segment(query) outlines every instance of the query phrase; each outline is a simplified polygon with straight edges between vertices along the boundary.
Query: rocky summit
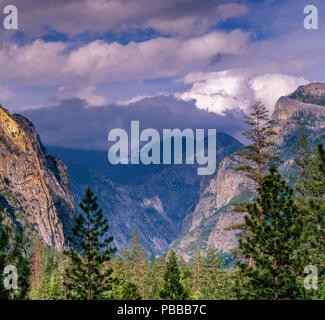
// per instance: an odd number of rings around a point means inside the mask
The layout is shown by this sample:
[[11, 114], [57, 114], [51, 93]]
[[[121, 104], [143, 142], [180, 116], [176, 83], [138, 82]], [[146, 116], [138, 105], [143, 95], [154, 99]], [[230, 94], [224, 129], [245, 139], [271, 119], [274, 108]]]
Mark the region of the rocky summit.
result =
[[74, 199], [69, 186], [69, 179], [66, 167], [62, 161], [49, 155], [43, 145], [32, 123], [21, 115], [15, 114], [11, 115], [8, 111], [0, 106], [0, 202], [5, 211], [9, 223], [17, 226], [28, 239], [36, 236], [46, 244], [62, 251], [65, 241], [65, 233], [71, 226], [76, 210]]
[[[229, 229], [227, 227], [243, 222], [243, 214], [233, 212], [233, 203], [248, 200], [252, 197], [252, 182], [242, 173], [235, 170], [236, 166], [244, 160], [232, 155], [223, 159], [220, 163], [216, 174], [212, 177], [201, 181], [202, 187], [197, 202], [189, 208], [184, 219], [180, 236], [169, 246], [186, 260], [190, 259], [197, 249], [205, 249], [208, 245], [227, 254], [238, 245], [238, 231]], [[289, 164], [293, 157], [292, 148], [294, 143], [299, 139], [300, 129], [300, 123], [304, 123], [306, 132], [314, 146], [325, 136], [325, 83], [312, 83], [298, 88], [295, 92], [288, 96], [282, 97], [277, 101], [272, 117], [275, 121], [274, 128], [278, 133], [275, 139], [277, 146], [275, 151], [280, 151], [284, 162], [279, 169], [283, 173], [287, 173], [290, 169]]]

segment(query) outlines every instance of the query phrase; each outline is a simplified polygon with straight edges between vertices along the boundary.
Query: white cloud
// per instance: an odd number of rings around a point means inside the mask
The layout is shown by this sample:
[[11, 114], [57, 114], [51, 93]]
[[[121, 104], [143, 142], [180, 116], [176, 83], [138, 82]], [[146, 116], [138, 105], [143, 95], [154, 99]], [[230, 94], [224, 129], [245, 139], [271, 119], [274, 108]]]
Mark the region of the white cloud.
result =
[[96, 88], [97, 87], [87, 87], [79, 90], [79, 91], [76, 96], [86, 101], [89, 105], [96, 106], [103, 106], [107, 101], [105, 97], [98, 95], [95, 94]]
[[196, 73], [187, 75], [184, 79], [184, 83], [193, 83], [192, 88], [188, 91], [177, 96], [180, 98], [186, 100], [196, 100], [196, 104], [198, 108], [208, 110], [222, 115], [226, 110], [239, 108], [245, 111], [251, 100], [251, 93], [247, 88], [247, 79], [241, 72], [228, 70], [228, 71], [217, 72], [204, 74], [205, 73]]
[[249, 85], [254, 92], [255, 100], [261, 101], [263, 103], [270, 109], [274, 106], [278, 98], [289, 94], [296, 90], [300, 85], [304, 85], [309, 83], [309, 81], [302, 77], [296, 77], [283, 74], [267, 74], [255, 77], [249, 81]]
[[300, 77], [296, 77], [283, 74], [277, 74], [253, 75], [249, 70], [229, 70], [227, 71], [208, 73], [193, 73], [186, 76], [183, 80], [186, 83], [192, 83], [192, 87], [187, 91], [176, 96], [184, 100], [195, 100], [198, 108], [205, 109], [219, 114], [223, 114], [228, 110], [233, 110], [238, 108], [246, 112], [248, 111], [250, 106], [258, 99], [272, 112], [277, 99], [292, 92], [300, 85], [308, 83], [306, 79]]
[[32, 43], [21, 47], [15, 44], [6, 44], [0, 50], [0, 80], [11, 81], [16, 85], [22, 84], [37, 85], [52, 85], [65, 86], [72, 82], [76, 83], [81, 82], [80, 87], [91, 87], [102, 81], [108, 82], [112, 81], [150, 79], [160, 77], [178, 76], [185, 72], [194, 71], [207, 65], [215, 55], [220, 53], [231, 54], [238, 54], [244, 51], [249, 41], [249, 34], [237, 30], [230, 33], [220, 32], [213, 32], [205, 35], [187, 39], [175, 38], [158, 38], [138, 43], [132, 42], [124, 45], [116, 42], [108, 43], [98, 40], [92, 42], [79, 48], [69, 51], [68, 44], [60, 42], [53, 42], [47, 43], [41, 40], [37, 40]]

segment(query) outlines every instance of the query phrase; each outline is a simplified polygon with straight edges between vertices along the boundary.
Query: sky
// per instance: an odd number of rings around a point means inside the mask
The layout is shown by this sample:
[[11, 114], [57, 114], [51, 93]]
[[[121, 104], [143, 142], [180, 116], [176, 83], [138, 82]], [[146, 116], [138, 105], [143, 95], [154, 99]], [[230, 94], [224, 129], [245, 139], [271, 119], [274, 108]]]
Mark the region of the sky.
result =
[[[127, 128], [131, 120], [140, 120], [144, 128], [215, 128], [240, 139], [243, 128], [243, 115], [256, 100], [263, 102], [271, 113], [278, 98], [291, 93], [299, 86], [311, 82], [324, 82], [325, 38], [325, 3], [321, 0], [261, 0], [257, 1], [213, 0], [49, 0], [0, 0], [0, 22], [4, 19], [3, 8], [9, 4], [17, 5], [19, 21], [18, 30], [6, 30], [0, 24], [0, 104], [11, 111], [24, 114], [33, 121], [44, 143], [70, 148], [105, 149], [108, 130], [116, 127]], [[304, 7], [309, 3], [318, 7], [319, 30], [305, 30], [303, 23], [305, 18]]]

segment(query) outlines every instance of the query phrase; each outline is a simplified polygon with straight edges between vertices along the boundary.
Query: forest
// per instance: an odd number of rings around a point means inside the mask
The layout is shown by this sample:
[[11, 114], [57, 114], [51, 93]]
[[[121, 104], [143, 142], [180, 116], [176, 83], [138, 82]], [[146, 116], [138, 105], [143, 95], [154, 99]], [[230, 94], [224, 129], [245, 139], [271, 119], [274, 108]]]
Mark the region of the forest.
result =
[[[249, 129], [243, 133], [249, 143], [236, 154], [243, 161], [236, 169], [245, 173], [255, 187], [254, 196], [249, 202], [233, 203], [233, 213], [244, 213], [244, 222], [230, 227], [239, 231], [239, 245], [229, 256], [211, 247], [197, 251], [191, 261], [186, 261], [171, 250], [158, 257], [149, 253], [142, 247], [138, 233], [134, 230], [131, 240], [118, 253], [112, 244], [113, 238], [109, 236], [109, 225], [97, 203], [96, 195], [88, 187], [79, 206], [80, 212], [67, 239], [65, 250], [61, 252], [45, 245], [37, 237], [27, 244], [20, 231], [6, 223], [6, 211], [1, 209], [0, 224], [0, 299], [63, 300], [256, 300], [325, 300], [325, 158], [324, 143], [313, 144], [306, 134], [304, 123], [300, 123], [300, 137], [292, 146], [294, 157], [290, 164], [292, 170], [287, 174], [281, 174], [278, 169], [283, 162], [273, 139], [277, 134], [265, 107], [257, 102], [245, 119]], [[1, 273], [10, 264], [17, 268], [18, 289], [8, 289], [8, 275]], [[305, 273], [307, 266], [316, 272], [313, 277]]]

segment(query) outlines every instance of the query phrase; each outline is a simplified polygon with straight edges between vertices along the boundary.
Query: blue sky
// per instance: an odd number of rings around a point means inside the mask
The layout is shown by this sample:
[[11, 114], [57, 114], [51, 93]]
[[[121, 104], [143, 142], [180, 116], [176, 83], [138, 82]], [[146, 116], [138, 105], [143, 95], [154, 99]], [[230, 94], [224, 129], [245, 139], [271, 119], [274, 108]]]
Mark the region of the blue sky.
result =
[[[155, 101], [168, 104], [168, 108], [183, 101], [201, 112], [203, 122], [207, 112], [216, 119], [223, 119], [234, 113], [241, 115], [256, 100], [261, 100], [272, 113], [277, 98], [295, 90], [298, 86], [309, 82], [324, 81], [325, 17], [325, 1], [283, 0], [247, 1], [193, 0], [74, 0], [66, 1], [16, 0], [5, 0], [1, 6], [16, 4], [19, 14], [19, 31], [8, 31], [0, 27], [0, 103], [12, 111], [24, 112], [35, 118], [36, 126], [43, 128], [41, 134], [49, 136], [36, 111], [45, 108], [50, 114], [58, 105], [63, 114], [53, 117], [53, 123], [65, 120], [64, 111], [72, 106], [71, 101], [80, 101], [80, 108], [107, 108], [113, 105], [122, 108], [134, 106], [143, 112], [142, 104], [147, 106], [145, 112], [150, 114], [150, 108], [146, 103], [149, 99], [154, 106]], [[316, 5], [319, 13], [319, 30], [305, 30], [303, 26], [304, 15], [303, 10], [306, 4]], [[228, 132], [239, 138], [240, 124], [229, 128]], [[65, 146], [74, 147], [74, 143], [65, 141]], [[50, 143], [62, 144], [62, 139]], [[152, 120], [152, 127], [160, 125]], [[76, 126], [76, 132], [83, 129]]]

